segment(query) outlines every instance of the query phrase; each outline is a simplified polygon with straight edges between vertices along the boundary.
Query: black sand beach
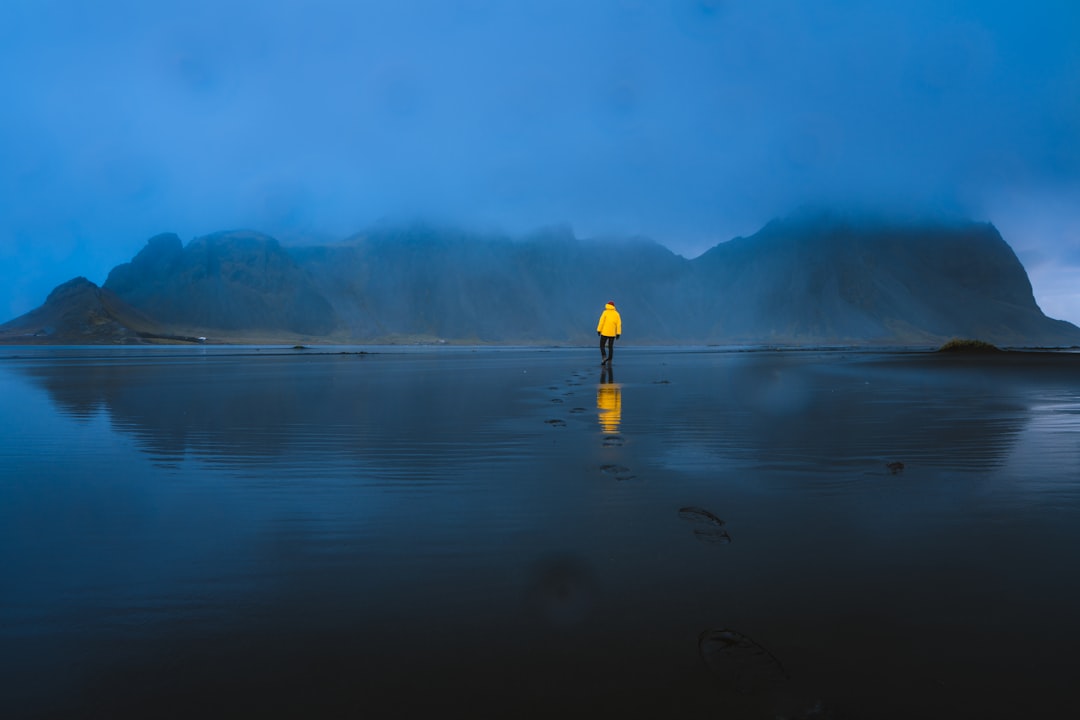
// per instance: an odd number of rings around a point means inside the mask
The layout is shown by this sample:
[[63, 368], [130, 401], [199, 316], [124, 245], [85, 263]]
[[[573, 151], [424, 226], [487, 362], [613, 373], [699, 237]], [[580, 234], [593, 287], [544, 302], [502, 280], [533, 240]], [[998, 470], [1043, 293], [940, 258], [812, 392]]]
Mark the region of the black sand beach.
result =
[[621, 348], [609, 374], [593, 349], [438, 348], [0, 348], [0, 468], [0, 716], [11, 718], [472, 716], [476, 717], [993, 718], [1068, 716], [1079, 711], [1071, 655], [1080, 634], [1080, 582], [1073, 570], [1080, 534], [1080, 354], [1020, 353], [973, 357], [900, 352]]

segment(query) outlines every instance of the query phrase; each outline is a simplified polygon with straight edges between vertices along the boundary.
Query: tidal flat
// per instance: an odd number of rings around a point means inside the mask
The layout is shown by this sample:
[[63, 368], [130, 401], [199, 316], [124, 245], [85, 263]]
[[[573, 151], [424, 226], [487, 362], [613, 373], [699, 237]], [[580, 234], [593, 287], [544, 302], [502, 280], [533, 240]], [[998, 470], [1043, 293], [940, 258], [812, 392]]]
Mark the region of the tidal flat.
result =
[[1080, 353], [1015, 353], [978, 357], [899, 352], [617, 347], [614, 367], [602, 370], [595, 348], [286, 348], [268, 347], [0, 348], [0, 718], [412, 717], [963, 718], [1067, 717], [1080, 713], [1074, 658], [1080, 632]]

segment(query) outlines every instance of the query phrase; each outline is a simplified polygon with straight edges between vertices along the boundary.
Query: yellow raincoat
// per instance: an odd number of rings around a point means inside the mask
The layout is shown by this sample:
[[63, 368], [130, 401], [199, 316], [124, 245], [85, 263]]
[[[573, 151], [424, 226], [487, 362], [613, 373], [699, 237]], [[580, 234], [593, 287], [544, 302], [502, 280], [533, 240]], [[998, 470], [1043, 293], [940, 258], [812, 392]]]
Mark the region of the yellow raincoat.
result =
[[615, 337], [621, 335], [621, 318], [613, 303], [607, 303], [598, 323], [597, 330], [602, 336], [609, 337]]

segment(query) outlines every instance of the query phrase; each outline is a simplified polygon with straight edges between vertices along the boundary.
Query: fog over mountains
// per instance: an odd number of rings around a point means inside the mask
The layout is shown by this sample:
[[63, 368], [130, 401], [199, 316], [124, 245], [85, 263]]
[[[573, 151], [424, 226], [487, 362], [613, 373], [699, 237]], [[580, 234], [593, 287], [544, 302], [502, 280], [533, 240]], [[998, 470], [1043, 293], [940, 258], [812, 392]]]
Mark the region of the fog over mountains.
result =
[[978, 223], [895, 223], [808, 212], [770, 223], [753, 236], [722, 243], [692, 261], [646, 239], [577, 239], [568, 228], [551, 228], [523, 238], [474, 234], [422, 225], [375, 230], [333, 245], [285, 247], [272, 237], [249, 231], [216, 233], [184, 244], [175, 234], [156, 235], [131, 262], [115, 267], [101, 289], [81, 277], [56, 289], [41, 308], [0, 326], [0, 339], [10, 342], [137, 342], [205, 336], [210, 341], [591, 343], [603, 303], [614, 300], [624, 319], [623, 342], [698, 344], [935, 344], [953, 337], [970, 337], [1008, 346], [1069, 346], [1080, 344], [1080, 328], [1045, 316], [1036, 305], [1026, 271], [993, 225]]

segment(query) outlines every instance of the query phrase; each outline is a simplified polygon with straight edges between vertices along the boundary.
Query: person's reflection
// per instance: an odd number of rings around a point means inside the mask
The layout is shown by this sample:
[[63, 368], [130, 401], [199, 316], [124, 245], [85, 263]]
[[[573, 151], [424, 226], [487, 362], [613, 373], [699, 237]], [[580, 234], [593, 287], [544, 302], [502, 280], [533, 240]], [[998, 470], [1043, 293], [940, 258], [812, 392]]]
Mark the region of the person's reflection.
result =
[[621, 419], [621, 386], [614, 383], [612, 366], [607, 365], [602, 368], [600, 384], [597, 391], [597, 406], [599, 411], [598, 420], [603, 432], [612, 433], [618, 432]]

